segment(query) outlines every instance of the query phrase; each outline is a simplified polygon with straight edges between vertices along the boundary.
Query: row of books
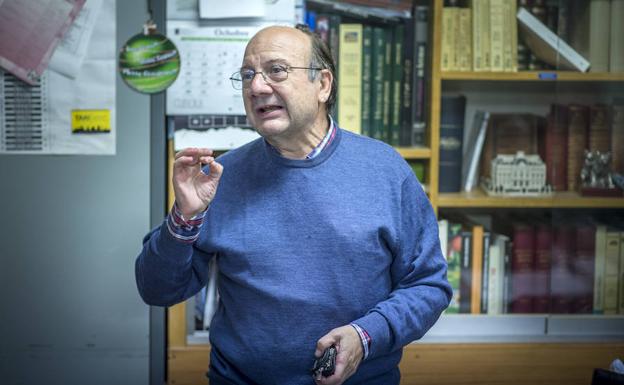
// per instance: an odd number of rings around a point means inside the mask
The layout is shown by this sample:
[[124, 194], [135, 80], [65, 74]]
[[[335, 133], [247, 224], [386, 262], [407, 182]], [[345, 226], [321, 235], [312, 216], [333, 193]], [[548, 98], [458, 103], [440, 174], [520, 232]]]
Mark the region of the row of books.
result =
[[489, 71], [514, 72], [518, 70], [559, 69], [599, 72], [624, 72], [624, 23], [624, 3], [618, 0], [603, 0], [548, 2], [544, 0], [470, 0], [464, 8], [459, 0], [447, 0], [443, 9], [442, 26], [442, 52], [441, 63], [443, 71]]
[[549, 313], [562, 314], [624, 314], [624, 230], [601, 224], [584, 223], [551, 225], [546, 224], [514, 223], [509, 236], [486, 230], [481, 224], [442, 219], [438, 222], [442, 248], [448, 263], [448, 278], [453, 288], [453, 297], [447, 313], [491, 314]]
[[468, 8], [451, 6], [443, 8], [442, 17], [442, 28], [441, 67], [442, 71], [498, 71], [513, 72], [517, 71], [517, 41], [516, 0], [473, 0]]
[[585, 158], [584, 150], [607, 152], [611, 152], [611, 171], [622, 174], [624, 170], [624, 100], [615, 99], [611, 105], [603, 104], [584, 105], [578, 104], [552, 104], [547, 117], [526, 113], [490, 113], [486, 111], [477, 111], [473, 116], [472, 125], [464, 130], [464, 121], [466, 98], [462, 95], [442, 96], [441, 111], [440, 152], [440, 192], [450, 192], [469, 191], [476, 187], [480, 179], [491, 177], [491, 162], [498, 154], [515, 155], [519, 150], [527, 154], [538, 154], [546, 166], [546, 182], [551, 185], [554, 191], [578, 191], [581, 185], [581, 172]]
[[309, 9], [306, 18], [309, 27], [316, 32], [328, 43], [337, 64], [338, 82], [338, 97], [335, 114], [342, 128], [384, 141], [394, 146], [415, 146], [424, 145], [426, 114], [425, 104], [427, 71], [426, 63], [428, 44], [427, 34], [429, 15], [429, 6], [415, 6], [412, 18], [400, 18], [398, 22], [388, 23], [367, 19], [360, 20], [350, 15], [346, 16], [338, 13], [325, 13], [320, 10]]

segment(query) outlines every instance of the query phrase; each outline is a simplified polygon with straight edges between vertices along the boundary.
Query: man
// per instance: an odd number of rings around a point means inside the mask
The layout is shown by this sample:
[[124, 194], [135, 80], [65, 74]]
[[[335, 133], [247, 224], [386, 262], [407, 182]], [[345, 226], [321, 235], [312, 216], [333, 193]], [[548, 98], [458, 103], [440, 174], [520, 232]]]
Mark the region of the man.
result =
[[[191, 297], [205, 285], [209, 259], [217, 258], [221, 302], [210, 327], [211, 354], [209, 376], [211, 385], [232, 384], [351, 384], [384, 385], [399, 384], [398, 366], [404, 345], [420, 337], [432, 326], [449, 302], [452, 291], [446, 279], [446, 264], [440, 250], [436, 220], [427, 198], [407, 163], [388, 145], [339, 129], [328, 114], [336, 94], [334, 67], [329, 51], [319, 38], [303, 28], [269, 27], [256, 34], [247, 46], [240, 71], [231, 76], [234, 87], [242, 89], [247, 117], [262, 138], [222, 155], [217, 163], [209, 149], [187, 148], [176, 155], [172, 181], [177, 202], [165, 222], [145, 238], [144, 247], [136, 262], [137, 285], [144, 300], [151, 305], [169, 306]], [[333, 344], [337, 350], [334, 374], [310, 376], [314, 360]]]

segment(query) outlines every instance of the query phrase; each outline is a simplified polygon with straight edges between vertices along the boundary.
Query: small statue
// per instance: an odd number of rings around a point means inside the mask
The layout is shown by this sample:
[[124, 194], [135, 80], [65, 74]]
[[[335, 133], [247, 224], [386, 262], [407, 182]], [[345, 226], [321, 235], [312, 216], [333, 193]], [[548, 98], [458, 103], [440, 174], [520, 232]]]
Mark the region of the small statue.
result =
[[601, 188], [612, 189], [615, 187], [612, 181], [610, 169], [611, 156], [610, 152], [591, 151], [585, 150], [585, 155], [584, 164], [581, 171], [581, 178], [583, 187]]

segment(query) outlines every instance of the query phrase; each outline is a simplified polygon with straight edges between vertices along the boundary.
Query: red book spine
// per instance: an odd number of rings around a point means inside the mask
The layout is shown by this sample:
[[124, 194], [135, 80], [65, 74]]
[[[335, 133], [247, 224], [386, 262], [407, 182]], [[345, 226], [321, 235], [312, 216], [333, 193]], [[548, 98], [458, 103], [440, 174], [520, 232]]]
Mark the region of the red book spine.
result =
[[538, 226], [536, 230], [535, 253], [534, 291], [534, 313], [548, 313], [550, 310], [550, 275], [552, 251], [552, 227], [543, 224]]
[[573, 280], [574, 278], [572, 271], [570, 260], [574, 247], [574, 232], [572, 227], [565, 225], [560, 225], [554, 229], [551, 268], [551, 304], [550, 313], [572, 313], [572, 303], [574, 284]]
[[576, 229], [575, 244], [575, 251], [573, 261], [575, 289], [572, 310], [575, 313], [592, 313], [593, 309], [593, 294], [595, 251], [595, 227], [590, 225], [579, 225]]
[[580, 186], [580, 175], [584, 160], [584, 152], [587, 147], [587, 137], [589, 114], [587, 106], [577, 105], [569, 105], [568, 110], [568, 118], [567, 159], [567, 188], [571, 191], [576, 191]]
[[568, 120], [567, 107], [563, 105], [552, 104], [545, 131], [544, 137], [541, 142], [542, 146], [540, 153], [546, 166], [547, 182], [552, 186], [555, 191], [565, 191], [567, 187], [567, 140]]
[[533, 312], [533, 280], [534, 258], [534, 250], [535, 236], [533, 227], [529, 225], [519, 224], [514, 226], [513, 235], [513, 244], [511, 266], [512, 271], [511, 282], [512, 286], [511, 291], [512, 296], [511, 301], [511, 313], [529, 313]]

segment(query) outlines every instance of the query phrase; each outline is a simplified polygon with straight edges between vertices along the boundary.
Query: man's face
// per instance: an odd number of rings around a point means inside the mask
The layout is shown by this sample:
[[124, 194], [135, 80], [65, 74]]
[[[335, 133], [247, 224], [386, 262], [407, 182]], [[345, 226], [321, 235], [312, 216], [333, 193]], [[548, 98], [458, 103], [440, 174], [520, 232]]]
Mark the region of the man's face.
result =
[[259, 134], [268, 139], [275, 138], [287, 139], [296, 137], [305, 130], [309, 129], [321, 115], [321, 88], [319, 80], [310, 81], [308, 75], [309, 71], [304, 69], [289, 70], [287, 80], [275, 83], [268, 78], [269, 71], [276, 70], [276, 65], [283, 68], [294, 67], [310, 67], [311, 42], [307, 36], [300, 31], [291, 28], [273, 27], [260, 31], [248, 44], [242, 64], [242, 70], [253, 70], [257, 72], [263, 72], [271, 84], [266, 83], [261, 74], [256, 74], [248, 88], [243, 89], [244, 104], [248, 119]]

